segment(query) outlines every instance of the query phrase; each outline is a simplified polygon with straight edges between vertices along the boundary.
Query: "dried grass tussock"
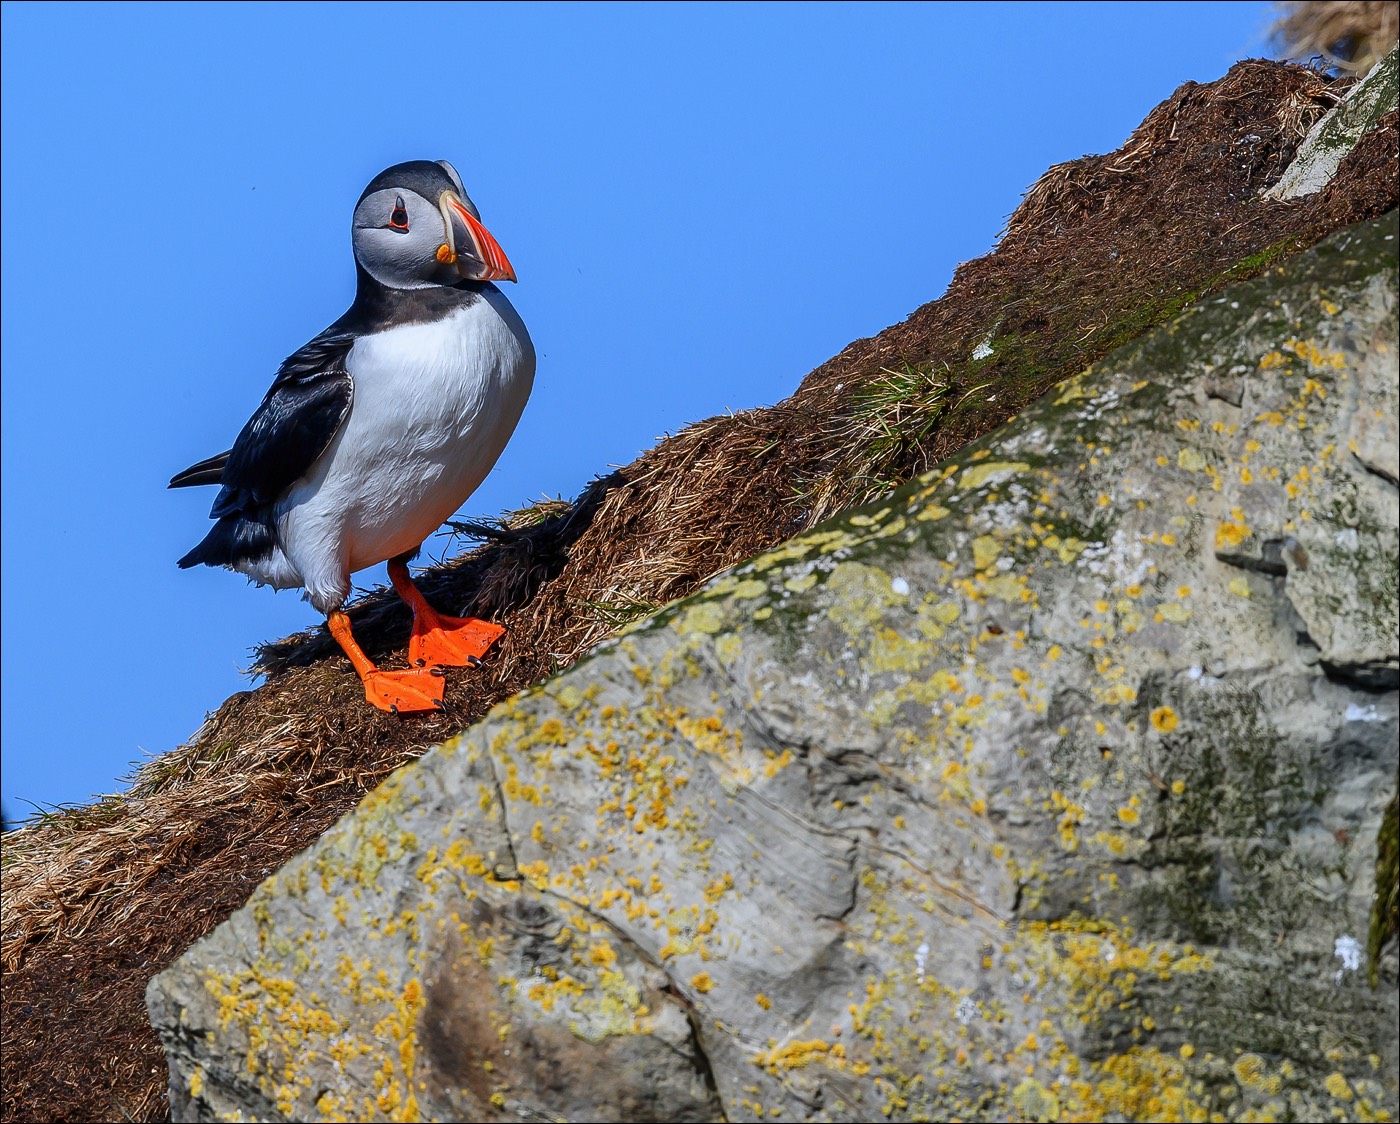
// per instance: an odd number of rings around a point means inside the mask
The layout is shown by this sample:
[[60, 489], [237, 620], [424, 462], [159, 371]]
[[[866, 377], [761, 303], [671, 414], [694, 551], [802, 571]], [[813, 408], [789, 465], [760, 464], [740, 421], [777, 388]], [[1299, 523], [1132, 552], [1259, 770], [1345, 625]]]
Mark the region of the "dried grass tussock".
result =
[[[784, 403], [694, 423], [567, 501], [548, 501], [460, 531], [481, 543], [461, 558], [423, 575], [422, 588], [436, 606], [496, 619], [510, 630], [481, 671], [450, 670], [443, 714], [397, 719], [365, 705], [359, 681], [323, 629], [267, 645], [258, 656], [267, 684], [226, 701], [186, 745], [142, 766], [128, 792], [85, 808], [63, 810], [4, 837], [3, 961], [3, 1105], [6, 1119], [159, 1119], [164, 1111], [165, 1066], [141, 1000], [148, 979], [245, 901], [253, 885], [318, 836], [390, 771], [479, 718], [490, 706], [574, 661], [621, 625], [695, 589], [708, 578], [852, 504], [880, 494], [1001, 424], [1054, 384], [1206, 294], [1342, 227], [1396, 207], [1394, 114], [1363, 141], [1328, 189], [1297, 203], [1262, 203], [1257, 196], [1285, 167], [1307, 123], [1333, 104], [1343, 84], [1308, 69], [1258, 61], [1239, 64], [1215, 84], [1184, 86], [1157, 108], [1118, 152], [1056, 166], [1027, 194], [995, 252], [960, 267], [945, 295], [876, 337], [856, 342], [813, 372]], [[409, 619], [397, 597], [377, 591], [351, 607], [357, 637], [388, 666], [401, 666]]]
[[1272, 34], [1284, 57], [1302, 61], [1318, 56], [1328, 66], [1348, 75], [1363, 75], [1394, 46], [1400, 36], [1400, 6], [1390, 0], [1300, 0], [1275, 4], [1281, 15], [1272, 28]]

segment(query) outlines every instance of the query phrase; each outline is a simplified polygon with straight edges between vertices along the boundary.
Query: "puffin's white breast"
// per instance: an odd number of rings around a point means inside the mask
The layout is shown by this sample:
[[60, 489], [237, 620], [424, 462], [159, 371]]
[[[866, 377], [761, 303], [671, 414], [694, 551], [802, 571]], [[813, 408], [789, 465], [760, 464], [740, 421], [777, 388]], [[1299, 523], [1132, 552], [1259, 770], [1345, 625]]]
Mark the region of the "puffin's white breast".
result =
[[437, 322], [401, 326], [357, 340], [345, 361], [354, 384], [351, 411], [340, 432], [306, 477], [290, 491], [280, 513], [279, 536], [284, 551], [300, 572], [313, 601], [348, 592], [348, 574], [417, 547], [464, 503], [493, 467], [519, 420], [532, 386], [536, 355], [524, 325], [504, 295], [492, 287], [470, 305]]

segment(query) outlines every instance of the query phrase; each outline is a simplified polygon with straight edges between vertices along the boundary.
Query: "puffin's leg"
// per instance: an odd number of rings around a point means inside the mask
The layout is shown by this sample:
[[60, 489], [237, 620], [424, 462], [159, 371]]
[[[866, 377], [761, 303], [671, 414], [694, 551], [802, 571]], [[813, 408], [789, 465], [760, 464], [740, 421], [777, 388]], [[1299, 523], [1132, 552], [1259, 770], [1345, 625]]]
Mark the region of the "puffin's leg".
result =
[[388, 574], [398, 594], [412, 609], [414, 617], [408, 652], [409, 662], [414, 665], [443, 666], [479, 666], [484, 655], [505, 631], [501, 626], [473, 618], [457, 618], [441, 615], [432, 608], [410, 578], [406, 562], [408, 556], [401, 556], [388, 562]]
[[397, 714], [437, 710], [443, 707], [443, 678], [428, 668], [413, 668], [401, 671], [380, 671], [365, 654], [353, 637], [348, 615], [339, 609], [328, 614], [328, 628], [351, 662], [363, 683], [367, 700], [377, 708]]

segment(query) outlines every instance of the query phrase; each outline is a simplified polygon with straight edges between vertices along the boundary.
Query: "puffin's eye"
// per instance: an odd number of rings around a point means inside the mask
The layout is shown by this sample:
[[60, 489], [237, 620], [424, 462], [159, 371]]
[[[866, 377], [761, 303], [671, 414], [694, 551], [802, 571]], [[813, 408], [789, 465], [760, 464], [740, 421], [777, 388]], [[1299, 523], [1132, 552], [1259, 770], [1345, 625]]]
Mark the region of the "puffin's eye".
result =
[[396, 203], [389, 220], [388, 226], [392, 229], [405, 233], [409, 231], [409, 219], [402, 196], [396, 196]]

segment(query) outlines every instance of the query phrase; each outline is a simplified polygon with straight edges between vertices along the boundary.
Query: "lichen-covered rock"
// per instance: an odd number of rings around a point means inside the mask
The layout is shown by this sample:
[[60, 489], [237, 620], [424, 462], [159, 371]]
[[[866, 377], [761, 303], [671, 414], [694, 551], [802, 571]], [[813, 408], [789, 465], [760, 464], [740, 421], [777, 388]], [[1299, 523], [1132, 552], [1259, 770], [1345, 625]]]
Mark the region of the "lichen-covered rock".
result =
[[1393, 217], [1345, 233], [1110, 357], [914, 485], [735, 570], [396, 774], [352, 815], [258, 890], [248, 906], [153, 982], [147, 998], [170, 1059], [176, 1119], [1382, 1119], [1397, 1113], [1396, 942], [1373, 941], [1379, 833], [1397, 770], [1396, 226]]

